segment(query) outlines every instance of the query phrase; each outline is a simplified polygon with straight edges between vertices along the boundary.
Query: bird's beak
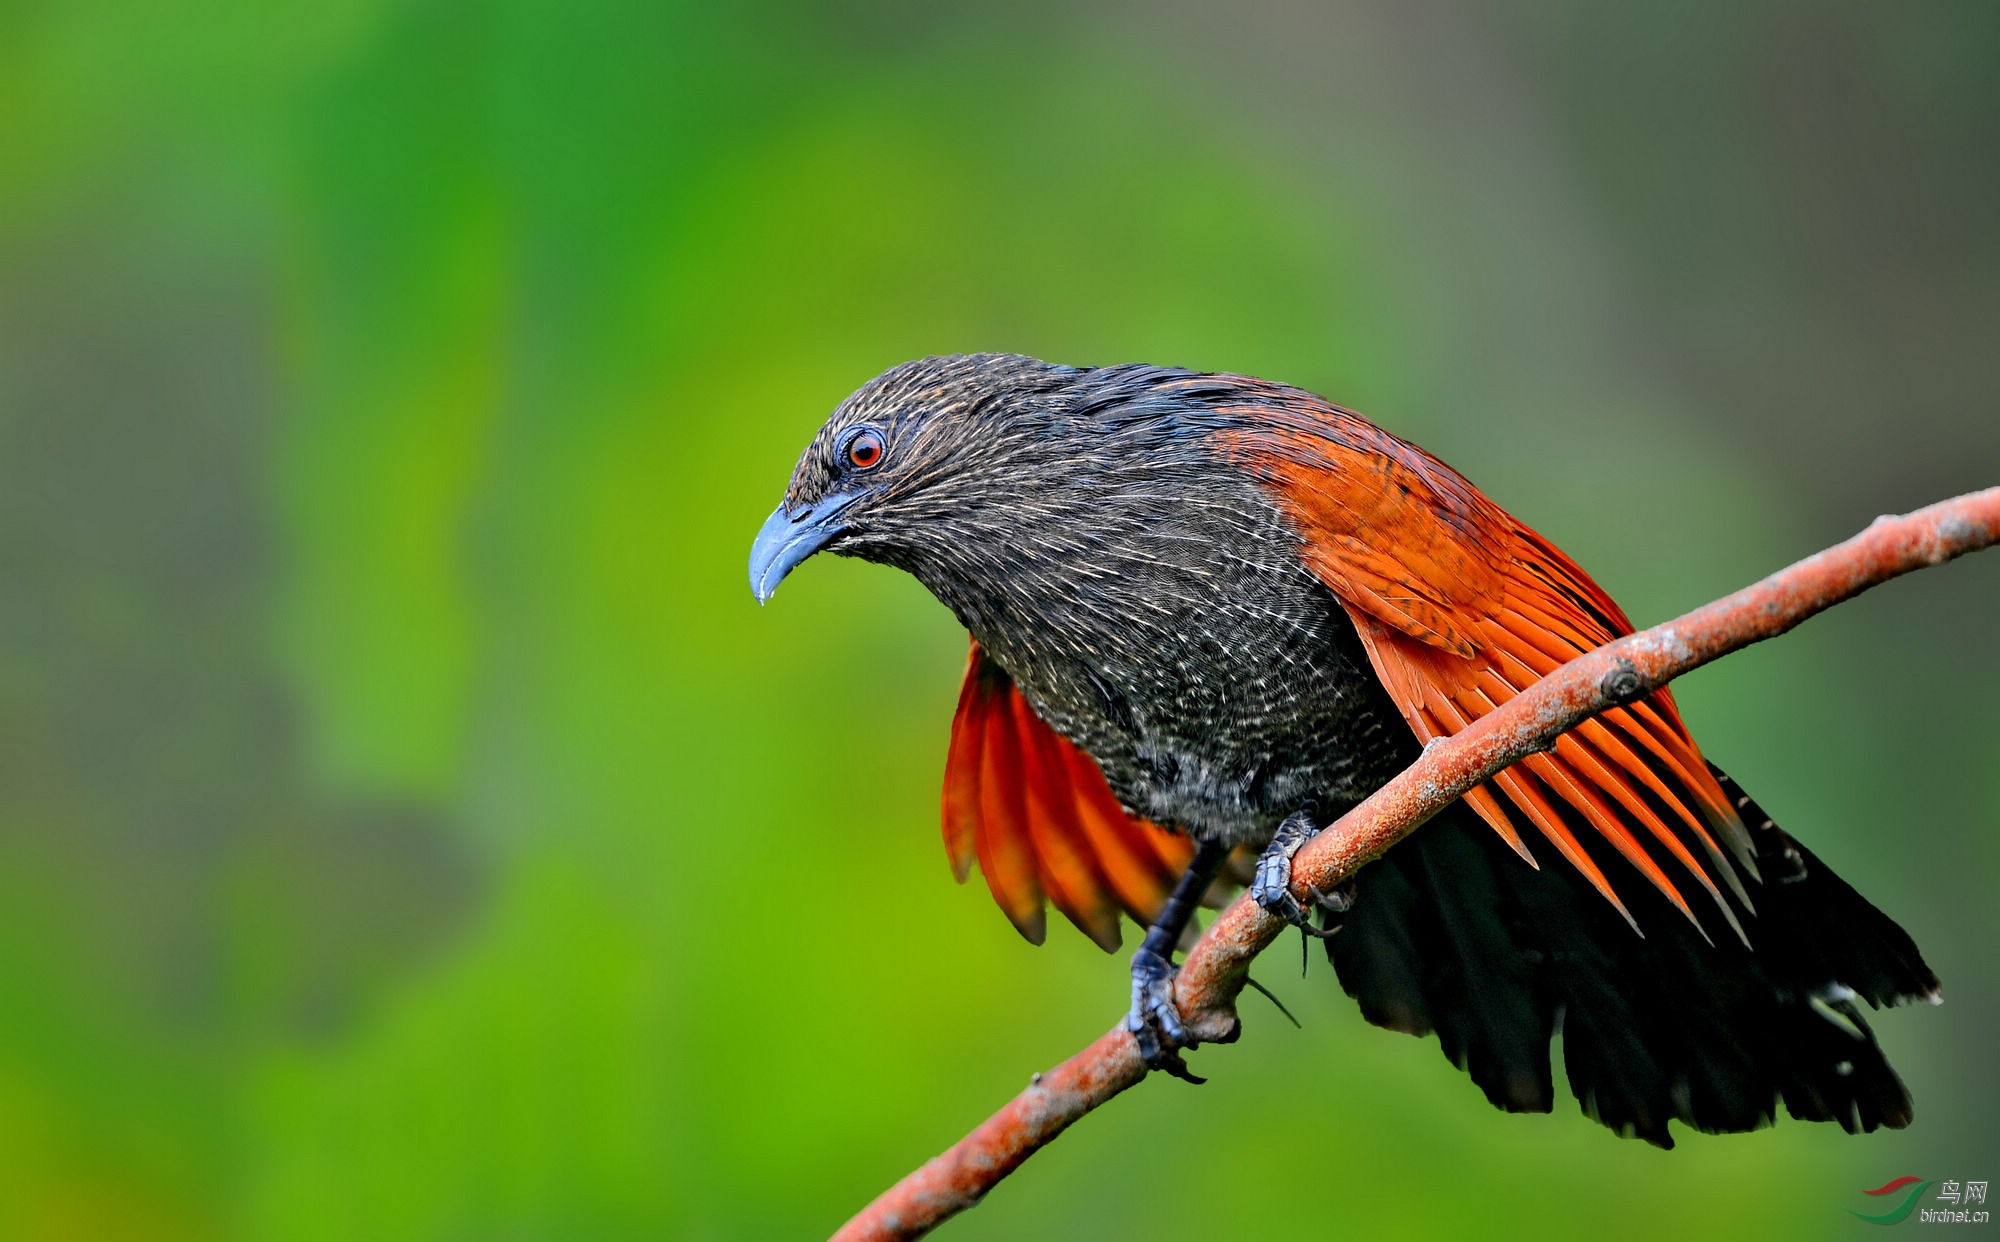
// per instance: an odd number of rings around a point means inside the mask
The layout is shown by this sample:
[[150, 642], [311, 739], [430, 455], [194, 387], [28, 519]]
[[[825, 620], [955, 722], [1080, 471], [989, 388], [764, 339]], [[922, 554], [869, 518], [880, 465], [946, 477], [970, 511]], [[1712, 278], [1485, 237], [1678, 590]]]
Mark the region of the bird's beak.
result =
[[782, 503], [769, 517], [755, 538], [749, 560], [749, 579], [753, 593], [760, 604], [767, 601], [790, 571], [846, 529], [846, 525], [838, 521], [838, 515], [857, 498], [852, 493], [833, 493], [794, 515]]

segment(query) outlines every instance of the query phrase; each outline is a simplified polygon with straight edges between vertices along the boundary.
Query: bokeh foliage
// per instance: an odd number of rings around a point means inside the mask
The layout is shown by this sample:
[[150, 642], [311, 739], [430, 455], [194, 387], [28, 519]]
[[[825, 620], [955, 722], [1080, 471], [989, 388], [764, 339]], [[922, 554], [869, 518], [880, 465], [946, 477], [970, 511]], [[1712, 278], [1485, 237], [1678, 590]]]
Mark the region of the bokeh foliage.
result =
[[[820, 1234], [1112, 1020], [1125, 968], [1064, 928], [1029, 949], [974, 887], [952, 886], [936, 838], [936, 787], [964, 638], [912, 581], [860, 563], [814, 561], [760, 612], [744, 588], [744, 552], [808, 434], [838, 397], [887, 364], [928, 352], [1006, 348], [1077, 363], [1143, 359], [1282, 377], [1346, 401], [1441, 453], [1595, 569], [1643, 624], [1689, 607], [1894, 510], [1993, 482], [2000, 459], [1997, 31], [1986, 6], [1621, 5], [1061, 6], [559, 4], [456, 0], [206, 3], [24, 3], [0, 9], [0, 1236], [35, 1238], [751, 1238]], [[1261, 972], [1306, 1021], [1296, 1032], [1251, 996], [1242, 1044], [1197, 1055], [1208, 1088], [1153, 1081], [1075, 1129], [946, 1236], [1210, 1237], [1305, 1226], [1364, 1236], [1827, 1236], [1862, 1189], [1901, 1173], [1984, 1178], [2000, 1155], [1996, 920], [2000, 572], [1978, 558], [1891, 587], [1681, 685], [1695, 732], [1791, 828], [1914, 930], [1944, 977], [1950, 1004], [1877, 1024], [1919, 1099], [1913, 1131], [1858, 1140], [1795, 1124], [1657, 1154], [1578, 1119], [1501, 1117], [1424, 1042], [1365, 1027], [1321, 963], [1299, 982], [1285, 945]]]

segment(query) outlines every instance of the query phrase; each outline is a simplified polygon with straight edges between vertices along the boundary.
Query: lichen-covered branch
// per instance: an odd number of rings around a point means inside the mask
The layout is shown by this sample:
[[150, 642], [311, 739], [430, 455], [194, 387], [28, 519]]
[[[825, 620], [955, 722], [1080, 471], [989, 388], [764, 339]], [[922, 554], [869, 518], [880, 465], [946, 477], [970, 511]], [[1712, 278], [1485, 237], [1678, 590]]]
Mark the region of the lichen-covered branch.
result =
[[[1304, 900], [1307, 886], [1325, 890], [1340, 883], [1481, 782], [1598, 713], [1646, 695], [1670, 680], [1741, 647], [1784, 633], [1812, 615], [1893, 577], [2000, 542], [2000, 486], [1949, 500], [1901, 517], [1883, 517], [1855, 537], [1671, 622], [1617, 640], [1573, 660], [1454, 736], [1433, 742], [1418, 761], [1311, 841], [1293, 860], [1293, 894]], [[1123, 1023], [1046, 1074], [958, 1143], [885, 1192], [834, 1235], [836, 1242], [916, 1238], [980, 1200], [992, 1187], [1083, 1115], [1140, 1081], [1147, 1072]], [[1234, 1005], [1254, 958], [1287, 926], [1244, 897], [1223, 911], [1185, 958], [1176, 982], [1176, 998], [1188, 1029], [1198, 1042], [1230, 1042], [1239, 1031]]]

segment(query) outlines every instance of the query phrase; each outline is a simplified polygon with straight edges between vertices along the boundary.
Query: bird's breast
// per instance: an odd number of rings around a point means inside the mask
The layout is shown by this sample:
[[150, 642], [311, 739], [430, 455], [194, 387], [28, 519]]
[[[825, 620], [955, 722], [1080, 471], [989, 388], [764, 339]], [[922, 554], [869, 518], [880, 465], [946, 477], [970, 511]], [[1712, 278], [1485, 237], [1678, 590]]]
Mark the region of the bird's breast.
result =
[[1413, 758], [1417, 744], [1378, 681], [1342, 606], [1298, 558], [1296, 539], [1258, 495], [1239, 497], [1233, 506], [1213, 489], [1203, 503], [1166, 513], [1147, 511], [1054, 538], [1025, 541], [1011, 553], [1012, 572], [938, 591], [1047, 721], [1095, 759], [1127, 810], [1157, 823], [1230, 843], [1266, 839], [1281, 819], [1312, 801], [1329, 813], [1359, 801]]

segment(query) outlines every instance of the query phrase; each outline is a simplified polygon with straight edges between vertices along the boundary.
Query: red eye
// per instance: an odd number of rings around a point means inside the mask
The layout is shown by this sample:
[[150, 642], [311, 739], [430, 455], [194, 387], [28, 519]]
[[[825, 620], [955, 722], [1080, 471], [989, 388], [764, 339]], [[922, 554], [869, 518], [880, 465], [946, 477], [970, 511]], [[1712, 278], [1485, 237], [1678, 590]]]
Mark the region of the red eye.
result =
[[883, 440], [879, 434], [871, 430], [861, 432], [850, 441], [846, 451], [848, 461], [855, 469], [868, 470], [880, 463], [885, 451]]

